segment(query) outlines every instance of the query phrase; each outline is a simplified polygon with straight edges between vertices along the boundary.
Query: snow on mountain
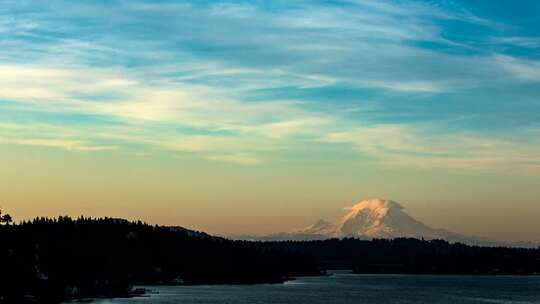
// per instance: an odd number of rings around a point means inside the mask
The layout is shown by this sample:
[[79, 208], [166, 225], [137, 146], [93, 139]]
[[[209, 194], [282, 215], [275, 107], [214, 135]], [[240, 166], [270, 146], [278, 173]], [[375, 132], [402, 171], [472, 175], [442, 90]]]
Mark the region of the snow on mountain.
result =
[[264, 240], [268, 241], [277, 240], [318, 240], [332, 238], [354, 237], [363, 239], [382, 238], [392, 239], [399, 237], [405, 237], [431, 239], [443, 239], [452, 242], [460, 242], [472, 245], [530, 247], [535, 245], [528, 243], [509, 243], [493, 241], [484, 238], [467, 236], [441, 229], [432, 228], [415, 219], [405, 212], [404, 207], [394, 201], [381, 199], [369, 199], [361, 201], [349, 208], [347, 214], [335, 222], [331, 222], [321, 219], [314, 224], [304, 228], [292, 231], [264, 236], [257, 236], [243, 237], [243, 239]]
[[379, 238], [411, 237], [432, 239], [434, 238], [449, 237], [448, 232], [431, 228], [409, 216], [401, 205], [393, 201], [379, 199], [363, 200], [351, 207], [349, 212], [337, 223], [337, 229], [333, 234], [338, 237], [356, 237]]
[[335, 224], [322, 219], [319, 219], [316, 223], [303, 229], [301, 229], [293, 233], [299, 234], [314, 235], [325, 235], [329, 236], [334, 235], [334, 234], [336, 230], [336, 226]]

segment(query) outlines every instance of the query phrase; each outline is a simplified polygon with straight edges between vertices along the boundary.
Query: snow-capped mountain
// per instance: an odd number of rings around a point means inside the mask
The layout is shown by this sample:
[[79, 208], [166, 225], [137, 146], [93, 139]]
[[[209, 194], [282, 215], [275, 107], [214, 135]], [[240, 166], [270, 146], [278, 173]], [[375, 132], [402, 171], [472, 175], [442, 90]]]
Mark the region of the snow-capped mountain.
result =
[[416, 220], [406, 213], [401, 205], [393, 201], [379, 199], [363, 200], [351, 207], [349, 212], [337, 223], [336, 230], [334, 235], [338, 237], [347, 237], [352, 236], [374, 238], [416, 237], [429, 239], [438, 238], [455, 238], [457, 235], [441, 229], [433, 229]]
[[331, 222], [321, 219], [314, 224], [304, 228], [293, 231], [264, 236], [257, 236], [243, 237], [243, 239], [272, 240], [318, 240], [332, 238], [354, 237], [363, 239], [409, 237], [422, 239], [443, 239], [452, 242], [460, 242], [473, 245], [494, 246], [502, 245], [509, 246], [529, 247], [535, 245], [527, 243], [508, 243], [492, 241], [484, 238], [467, 236], [441, 229], [432, 228], [415, 219], [405, 212], [404, 207], [394, 201], [381, 199], [369, 199], [361, 201], [349, 208], [347, 214], [335, 222]]
[[396, 202], [390, 200], [376, 199], [362, 200], [348, 209], [348, 213], [334, 224], [324, 220], [319, 220], [315, 224], [296, 231], [296, 234], [311, 235], [323, 235], [329, 237], [339, 237], [384, 238], [409, 237], [432, 239], [437, 238], [461, 238], [461, 236], [442, 229], [433, 229], [416, 220], [406, 213], [401, 205]]

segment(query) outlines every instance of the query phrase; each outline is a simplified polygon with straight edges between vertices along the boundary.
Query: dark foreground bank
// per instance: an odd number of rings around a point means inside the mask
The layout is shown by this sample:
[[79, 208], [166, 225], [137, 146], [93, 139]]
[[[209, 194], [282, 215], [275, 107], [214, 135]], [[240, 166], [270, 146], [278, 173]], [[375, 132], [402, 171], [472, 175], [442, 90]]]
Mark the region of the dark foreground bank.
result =
[[540, 249], [473, 247], [461, 244], [450, 244], [444, 241], [428, 241], [412, 239], [379, 240], [367, 241], [353, 239], [297, 242], [261, 242], [233, 241], [181, 228], [152, 226], [142, 223], [116, 219], [98, 219], [61, 217], [57, 219], [41, 218], [19, 224], [0, 226], [0, 302], [7, 303], [27, 302], [56, 303], [70, 298], [129, 297], [142, 291], [132, 289], [133, 285], [158, 284], [183, 285], [281, 283], [294, 276], [317, 275], [323, 274], [325, 269], [346, 269], [361, 273], [469, 274], [540, 274]]
[[11, 304], [24, 298], [31, 298], [43, 303], [55, 303], [67, 298], [74, 298], [131, 296], [130, 286], [137, 284], [230, 284], [275, 283], [283, 282], [292, 276], [319, 274], [315, 258], [310, 258], [292, 251], [269, 248], [246, 242], [235, 242], [180, 228], [151, 226], [140, 222], [132, 222], [116, 219], [97, 219], [61, 217], [57, 219], [41, 218], [15, 225], [0, 226], [0, 300]]

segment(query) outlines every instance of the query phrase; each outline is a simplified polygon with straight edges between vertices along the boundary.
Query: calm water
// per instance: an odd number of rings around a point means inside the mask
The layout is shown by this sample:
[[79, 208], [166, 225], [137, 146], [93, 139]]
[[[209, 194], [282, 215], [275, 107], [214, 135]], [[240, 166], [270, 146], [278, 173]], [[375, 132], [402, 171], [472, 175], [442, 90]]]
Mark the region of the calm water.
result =
[[233, 286], [226, 285], [216, 286], [205, 286], [147, 287], [157, 293], [143, 298], [104, 300], [100, 300], [93, 302], [101, 304], [132, 303], [150, 303], [154, 304], [177, 303], [187, 304], [194, 303], [233, 303], [237, 304], [280, 303], [314, 304], [325, 303], [460, 303], [540, 303], [540, 277], [496, 276], [426, 276], [404, 275], [358, 275], [342, 273], [338, 273], [328, 277], [301, 278], [284, 284], [268, 285]]

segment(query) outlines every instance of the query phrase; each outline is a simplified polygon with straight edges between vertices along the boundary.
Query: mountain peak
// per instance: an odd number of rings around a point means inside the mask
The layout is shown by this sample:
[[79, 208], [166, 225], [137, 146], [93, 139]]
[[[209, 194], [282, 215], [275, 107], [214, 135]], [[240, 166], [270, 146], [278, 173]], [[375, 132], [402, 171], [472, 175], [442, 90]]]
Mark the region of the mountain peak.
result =
[[316, 223], [303, 229], [297, 232], [309, 234], [322, 234], [324, 235], [333, 234], [333, 233], [335, 229], [335, 225], [332, 223], [323, 219], [319, 219]]
[[330, 223], [330, 222], [323, 219], [320, 219], [312, 226], [317, 227], [326, 227], [330, 225], [332, 225], [332, 223]]
[[359, 202], [348, 209], [352, 212], [357, 212], [368, 209], [375, 211], [386, 212], [391, 209], [395, 209], [400, 210], [405, 209], [401, 205], [394, 201], [382, 199], [367, 199]]
[[432, 236], [436, 234], [432, 229], [417, 221], [404, 212], [404, 208], [396, 202], [390, 200], [380, 199], [368, 199], [359, 202], [350, 208], [348, 214], [340, 220], [338, 235], [343, 236], [356, 236], [389, 238], [403, 236], [413, 236], [417, 237], [424, 236]]

